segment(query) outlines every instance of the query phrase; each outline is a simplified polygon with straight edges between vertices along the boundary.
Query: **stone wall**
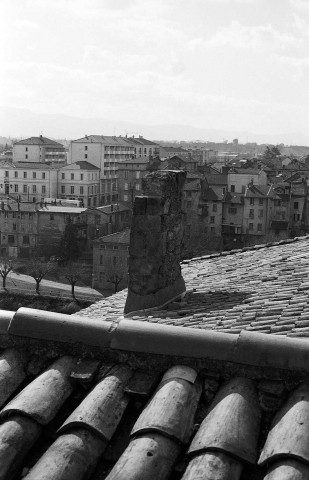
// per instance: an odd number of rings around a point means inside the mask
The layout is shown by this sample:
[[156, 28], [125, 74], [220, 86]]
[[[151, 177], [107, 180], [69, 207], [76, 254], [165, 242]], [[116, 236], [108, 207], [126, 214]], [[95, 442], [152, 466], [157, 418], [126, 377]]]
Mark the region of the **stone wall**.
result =
[[129, 276], [128, 295], [125, 308], [125, 313], [147, 308], [159, 306], [180, 295], [185, 291], [185, 285], [181, 273], [180, 260], [183, 247], [184, 229], [184, 213], [182, 207], [183, 191], [186, 175], [184, 171], [157, 171], [149, 174], [143, 180], [143, 186], [144, 196], [136, 197], [133, 209], [129, 254]]

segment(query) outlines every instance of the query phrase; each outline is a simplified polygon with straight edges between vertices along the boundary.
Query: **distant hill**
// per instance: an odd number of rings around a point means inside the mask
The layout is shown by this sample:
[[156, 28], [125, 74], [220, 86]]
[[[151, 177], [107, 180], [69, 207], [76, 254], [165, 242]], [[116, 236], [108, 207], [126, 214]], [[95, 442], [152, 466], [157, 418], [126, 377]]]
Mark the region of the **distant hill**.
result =
[[261, 144], [267, 143], [276, 144], [283, 143], [287, 145], [309, 145], [309, 136], [299, 132], [291, 132], [274, 135], [268, 134], [264, 135], [235, 130], [230, 131], [183, 125], [171, 124], [145, 125], [121, 120], [113, 121], [102, 118], [82, 118], [58, 114], [38, 114], [26, 109], [21, 109], [9, 107], [0, 107], [0, 136], [20, 138], [42, 134], [50, 138], [75, 139], [80, 138], [87, 134], [125, 135], [126, 133], [140, 135], [150, 139], [173, 140], [183, 140], [192, 141], [196, 140], [221, 142], [225, 139], [230, 141], [234, 138], [238, 138], [240, 143], [253, 142]]

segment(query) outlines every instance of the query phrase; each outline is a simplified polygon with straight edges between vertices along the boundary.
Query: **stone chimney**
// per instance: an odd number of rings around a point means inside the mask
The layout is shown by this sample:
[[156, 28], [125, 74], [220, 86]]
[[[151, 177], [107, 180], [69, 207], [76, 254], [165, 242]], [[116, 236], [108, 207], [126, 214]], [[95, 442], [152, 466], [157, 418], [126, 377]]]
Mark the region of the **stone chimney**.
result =
[[173, 171], [158, 171], [150, 173], [143, 179], [143, 187], [144, 195], [135, 197], [131, 229], [129, 253], [129, 274], [128, 293], [124, 313], [160, 306], [185, 293], [185, 283], [181, 274], [180, 259], [183, 246], [184, 226], [184, 213], [182, 209], [182, 201], [183, 191], [186, 175], [185, 171]]

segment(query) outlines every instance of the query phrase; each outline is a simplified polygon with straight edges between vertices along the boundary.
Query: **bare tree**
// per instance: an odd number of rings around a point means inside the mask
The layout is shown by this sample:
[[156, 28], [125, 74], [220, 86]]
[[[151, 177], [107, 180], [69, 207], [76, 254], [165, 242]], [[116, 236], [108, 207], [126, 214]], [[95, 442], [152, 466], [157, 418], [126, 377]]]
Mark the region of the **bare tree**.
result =
[[107, 273], [106, 280], [108, 283], [112, 283], [114, 286], [114, 293], [116, 293], [118, 292], [118, 288], [120, 284], [124, 278], [124, 273], [119, 270], [115, 269], [116, 268], [111, 268], [111, 270]]
[[0, 274], [2, 278], [3, 289], [6, 289], [6, 279], [9, 273], [12, 271], [13, 267], [12, 260], [8, 258], [1, 258], [0, 261]]
[[29, 263], [28, 267], [29, 269], [27, 273], [30, 276], [35, 279], [36, 285], [36, 290], [37, 294], [40, 294], [40, 284], [44, 277], [50, 272], [55, 269], [55, 265], [51, 262], [47, 262], [43, 261], [38, 258], [33, 258]]
[[74, 299], [75, 297], [75, 287], [76, 283], [82, 279], [83, 275], [83, 269], [81, 265], [72, 263], [70, 264], [69, 264], [65, 267], [64, 268], [62, 272], [62, 276], [68, 280], [71, 286], [71, 293]]

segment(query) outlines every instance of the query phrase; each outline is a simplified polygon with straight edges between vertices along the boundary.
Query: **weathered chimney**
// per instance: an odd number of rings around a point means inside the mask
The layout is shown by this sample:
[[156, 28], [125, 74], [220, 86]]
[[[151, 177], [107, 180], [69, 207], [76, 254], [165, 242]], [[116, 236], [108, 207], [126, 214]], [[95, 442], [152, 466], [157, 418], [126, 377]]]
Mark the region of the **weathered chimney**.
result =
[[160, 306], [177, 297], [185, 292], [185, 283], [181, 274], [180, 259], [183, 246], [184, 226], [184, 213], [182, 209], [182, 196], [186, 175], [185, 171], [157, 171], [148, 174], [143, 180], [143, 186], [144, 196], [135, 197], [131, 229], [129, 253], [129, 275], [128, 294], [124, 312], [127, 313], [147, 308]]

